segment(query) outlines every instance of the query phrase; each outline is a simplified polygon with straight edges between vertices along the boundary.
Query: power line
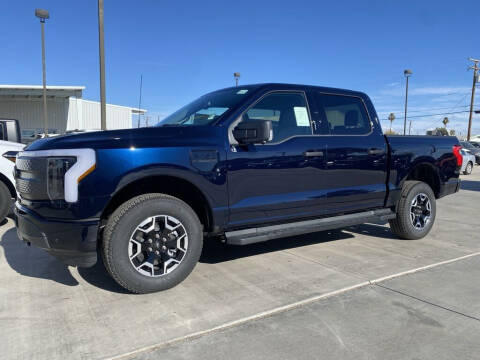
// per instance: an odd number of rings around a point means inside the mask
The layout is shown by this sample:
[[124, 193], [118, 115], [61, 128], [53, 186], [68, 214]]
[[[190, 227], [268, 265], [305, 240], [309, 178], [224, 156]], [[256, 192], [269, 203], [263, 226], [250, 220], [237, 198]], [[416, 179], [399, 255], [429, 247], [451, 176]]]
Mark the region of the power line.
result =
[[[469, 111], [470, 110], [466, 110], [462, 111], [448, 112], [442, 113], [430, 114], [426, 114], [411, 116], [407, 116], [407, 118], [412, 118], [427, 117], [432, 116], [447, 115], [461, 113], [468, 113]], [[381, 119], [382, 121], [389, 120], [388, 118], [384, 119]]]
[[[468, 105], [459, 105], [457, 104], [461, 102], [461, 100], [465, 99], [466, 96], [470, 94], [468, 93], [466, 93], [463, 97], [456, 105], [452, 106], [443, 107], [424, 109], [426, 108], [419, 110], [408, 110], [409, 114], [410, 113], [414, 112], [415, 113], [427, 111], [443, 110], [448, 109], [448, 110], [452, 110], [455, 108], [460, 108], [464, 107], [465, 108], [470, 106]], [[389, 113], [392, 112], [394, 113], [403, 111], [404, 110], [400, 110], [398, 111], [389, 111]], [[385, 111], [378, 111], [382, 113]], [[385, 113], [387, 112], [386, 110]]]

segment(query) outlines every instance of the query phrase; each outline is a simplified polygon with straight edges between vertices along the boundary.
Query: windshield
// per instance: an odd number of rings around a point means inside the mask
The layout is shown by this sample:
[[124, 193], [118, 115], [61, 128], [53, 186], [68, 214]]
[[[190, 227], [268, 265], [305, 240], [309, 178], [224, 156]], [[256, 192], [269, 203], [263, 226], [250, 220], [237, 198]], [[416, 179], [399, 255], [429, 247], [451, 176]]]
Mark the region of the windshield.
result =
[[244, 100], [248, 90], [240, 88], [234, 88], [236, 89], [231, 89], [219, 91], [205, 95], [178, 110], [158, 123], [156, 126], [171, 126], [208, 125], [217, 120], [229, 110], [237, 105]]
[[466, 149], [470, 149], [474, 148], [474, 146], [468, 142], [462, 142], [463, 147], [468, 148]]

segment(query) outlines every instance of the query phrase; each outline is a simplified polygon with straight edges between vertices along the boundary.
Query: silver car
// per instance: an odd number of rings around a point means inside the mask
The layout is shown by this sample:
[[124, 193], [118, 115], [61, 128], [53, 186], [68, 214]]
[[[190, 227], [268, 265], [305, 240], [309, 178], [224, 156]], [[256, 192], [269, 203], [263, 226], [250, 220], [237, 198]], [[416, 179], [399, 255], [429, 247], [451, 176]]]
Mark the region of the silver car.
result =
[[462, 163], [461, 172], [463, 172], [463, 174], [467, 175], [471, 174], [474, 165], [476, 160], [474, 155], [470, 153], [470, 151], [466, 149], [463, 148], [459, 151], [462, 155], [463, 159]]

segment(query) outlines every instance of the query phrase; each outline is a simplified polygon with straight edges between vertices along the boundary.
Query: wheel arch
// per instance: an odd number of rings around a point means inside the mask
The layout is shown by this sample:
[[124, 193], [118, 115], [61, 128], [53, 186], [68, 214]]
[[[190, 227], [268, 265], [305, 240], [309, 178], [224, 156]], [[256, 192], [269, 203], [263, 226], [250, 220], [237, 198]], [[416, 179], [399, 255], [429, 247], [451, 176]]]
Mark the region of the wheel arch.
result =
[[16, 190], [14, 185], [4, 174], [0, 173], [0, 181], [1, 181], [6, 185], [10, 192], [12, 198], [16, 199], [17, 195], [16, 194]]
[[402, 188], [404, 182], [408, 180], [415, 180], [424, 182], [429, 185], [434, 193], [435, 197], [438, 198], [440, 193], [441, 184], [440, 177], [436, 168], [433, 163], [427, 162], [420, 162], [415, 165], [410, 171], [402, 183]]
[[126, 201], [136, 196], [148, 193], [162, 193], [176, 197], [188, 204], [195, 212], [199, 218], [203, 226], [205, 231], [209, 232], [213, 230], [214, 226], [214, 220], [212, 210], [212, 206], [206, 194], [200, 190], [200, 187], [191, 180], [176, 174], [156, 173], [158, 174], [151, 174], [141, 177], [137, 177], [122, 181], [104, 208], [100, 217], [102, 220], [106, 220], [113, 211]]

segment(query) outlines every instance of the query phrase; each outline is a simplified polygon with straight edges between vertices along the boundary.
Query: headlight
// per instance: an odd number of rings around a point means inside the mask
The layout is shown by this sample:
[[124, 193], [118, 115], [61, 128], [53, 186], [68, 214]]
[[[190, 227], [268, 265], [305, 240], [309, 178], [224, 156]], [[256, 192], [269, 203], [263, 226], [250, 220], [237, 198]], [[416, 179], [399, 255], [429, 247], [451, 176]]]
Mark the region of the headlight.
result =
[[14, 164], [16, 161], [16, 157], [19, 151], [6, 151], [2, 156], [7, 159], [13, 162]]
[[[83, 179], [95, 169], [96, 163], [96, 155], [94, 149], [57, 149], [53, 150], [24, 151], [18, 154], [17, 158], [25, 160], [31, 158], [32, 162], [36, 157], [40, 161], [42, 157], [46, 164], [46, 175], [36, 175], [41, 177], [40, 181], [46, 176], [45, 182], [47, 187], [47, 196], [52, 200], [65, 199], [66, 202], [73, 203], [78, 200], [78, 185]], [[28, 173], [29, 165], [23, 170]], [[27, 179], [20, 179], [23, 181], [29, 180]]]
[[76, 163], [76, 157], [67, 157], [61, 158], [51, 157], [47, 159], [47, 193], [50, 200], [54, 200], [65, 199], [65, 175], [70, 168]]

